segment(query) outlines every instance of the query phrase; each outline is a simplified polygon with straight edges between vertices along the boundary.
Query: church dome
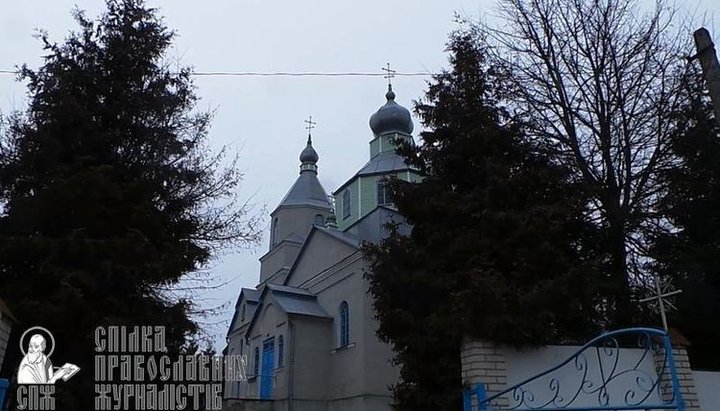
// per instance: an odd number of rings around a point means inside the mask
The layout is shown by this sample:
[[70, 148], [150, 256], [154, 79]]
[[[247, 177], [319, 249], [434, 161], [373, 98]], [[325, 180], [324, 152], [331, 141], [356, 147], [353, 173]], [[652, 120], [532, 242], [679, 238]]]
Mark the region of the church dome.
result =
[[312, 147], [312, 143], [310, 137], [308, 137], [308, 141], [306, 147], [302, 150], [300, 154], [299, 159], [301, 163], [317, 163], [319, 159], [318, 155], [314, 148]]
[[376, 136], [392, 132], [398, 132], [406, 134], [411, 134], [413, 130], [413, 124], [410, 113], [406, 108], [394, 102], [395, 94], [389, 85], [386, 95], [387, 100], [386, 104], [381, 107], [370, 117], [369, 124], [371, 129]]

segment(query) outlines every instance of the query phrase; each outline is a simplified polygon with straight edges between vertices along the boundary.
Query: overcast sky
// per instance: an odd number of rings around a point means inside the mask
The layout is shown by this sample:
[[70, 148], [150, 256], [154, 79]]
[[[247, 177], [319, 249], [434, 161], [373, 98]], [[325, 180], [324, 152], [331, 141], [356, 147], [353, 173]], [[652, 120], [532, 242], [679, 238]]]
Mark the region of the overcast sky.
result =
[[[448, 34], [454, 27], [453, 16], [456, 12], [474, 18], [492, 19], [495, 12], [494, 0], [366, 0], [362, 1], [182, 0], [155, 0], [148, 3], [159, 8], [167, 25], [178, 33], [171, 55], [200, 72], [378, 72], [388, 62], [399, 72], [436, 72], [447, 64], [444, 46]], [[310, 114], [318, 124], [313, 132], [313, 143], [319, 154], [319, 177], [328, 194], [351, 176], [369, 159], [368, 143], [372, 137], [368, 124], [369, 116], [385, 102], [386, 80], [381, 77], [196, 77], [195, 82], [201, 100], [199, 108], [217, 111], [209, 138], [214, 150], [226, 145], [240, 156], [240, 166], [246, 175], [238, 193], [244, 199], [252, 197], [258, 211], [265, 205], [271, 212], [299, 174], [298, 156], [305, 144], [306, 134], [304, 121]], [[23, 63], [36, 68], [41, 62], [41, 43], [32, 37], [36, 28], [47, 30], [53, 40], [60, 41], [76, 26], [69, 12], [76, 5], [94, 17], [104, 9], [102, 0], [6, 0], [0, 20], [0, 69], [11, 69]], [[217, 349], [222, 349], [235, 298], [241, 287], [255, 287], [259, 277], [259, 257], [268, 249], [268, 236], [265, 230], [263, 243], [248, 250], [236, 250], [218, 259], [211, 269], [218, 282], [229, 281], [226, 286], [203, 295], [202, 302], [206, 307], [229, 303], [223, 315], [210, 320], [214, 325], [208, 329], [215, 337]], [[25, 88], [13, 75], [0, 74], [0, 110], [3, 114], [25, 107]], [[396, 77], [393, 82], [397, 102], [411, 109], [412, 101], [422, 96], [428, 77]], [[700, 0], [694, 13], [712, 24], [714, 15], [720, 18], [720, 1]], [[711, 28], [716, 45], [720, 36]], [[421, 130], [416, 118], [415, 135]], [[263, 215], [266, 229], [270, 219]]]

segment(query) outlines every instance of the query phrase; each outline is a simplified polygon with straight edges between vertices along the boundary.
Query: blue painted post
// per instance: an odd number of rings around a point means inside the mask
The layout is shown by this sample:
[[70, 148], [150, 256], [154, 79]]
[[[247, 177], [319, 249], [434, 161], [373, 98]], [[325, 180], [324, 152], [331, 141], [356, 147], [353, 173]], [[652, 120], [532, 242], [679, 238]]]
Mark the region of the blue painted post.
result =
[[680, 388], [679, 382], [676, 371], [673, 353], [673, 350], [669, 335], [666, 334], [663, 338], [664, 348], [667, 354], [667, 359], [670, 370], [672, 384], [673, 396], [676, 402], [678, 411], [685, 411], [685, 406]]
[[467, 390], [463, 390], [463, 411], [472, 411], [472, 390], [468, 389]]
[[0, 379], [0, 410], [4, 410], [5, 404], [6, 395], [8, 390], [9, 385], [9, 381], [6, 379]]
[[475, 386], [476, 395], [478, 400], [478, 411], [488, 411], [490, 405], [485, 402], [487, 400], [487, 396], [484, 384], [480, 383]]

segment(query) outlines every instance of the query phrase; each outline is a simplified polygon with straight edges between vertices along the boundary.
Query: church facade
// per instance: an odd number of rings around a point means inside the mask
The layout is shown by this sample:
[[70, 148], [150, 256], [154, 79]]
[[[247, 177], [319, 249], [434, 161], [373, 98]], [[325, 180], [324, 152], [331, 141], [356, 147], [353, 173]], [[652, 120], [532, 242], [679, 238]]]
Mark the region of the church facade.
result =
[[364, 273], [367, 265], [360, 247], [363, 241], [376, 242], [383, 238], [385, 224], [390, 221], [402, 222], [384, 185], [389, 177], [417, 181], [420, 177], [416, 170], [408, 166], [395, 151], [398, 140], [412, 142], [413, 123], [409, 111], [395, 102], [395, 95], [390, 86], [386, 95], [387, 103], [369, 118], [372, 132], [369, 161], [329, 197], [317, 178], [319, 156], [313, 147], [310, 135], [300, 155], [300, 172], [298, 178], [271, 214], [270, 250], [260, 258], [261, 265], [258, 285], [255, 289], [243, 288], [240, 292], [227, 336], [227, 354], [248, 356], [247, 381], [226, 383], [224, 394], [226, 399], [251, 399], [255, 402], [261, 401], [274, 410], [389, 410], [392, 399], [389, 387], [399, 379], [399, 370], [391, 364], [392, 348], [376, 338], [377, 323], [374, 317], [373, 302]]

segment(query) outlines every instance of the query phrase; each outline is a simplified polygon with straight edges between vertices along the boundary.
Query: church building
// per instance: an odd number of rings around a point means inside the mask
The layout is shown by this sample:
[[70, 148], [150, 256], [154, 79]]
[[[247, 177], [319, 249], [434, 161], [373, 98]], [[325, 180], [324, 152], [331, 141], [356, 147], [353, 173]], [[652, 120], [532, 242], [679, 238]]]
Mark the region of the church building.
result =
[[391, 177], [417, 182], [421, 176], [395, 152], [398, 140], [412, 142], [413, 123], [409, 111], [395, 102], [395, 94], [389, 85], [385, 104], [370, 117], [369, 161], [329, 196], [318, 180], [318, 155], [308, 134], [307, 144], [300, 154], [300, 172], [295, 182], [271, 214], [269, 250], [260, 259], [259, 284], [254, 288], [241, 288], [227, 336], [226, 354], [248, 356], [247, 381], [226, 383], [224, 395], [227, 400], [243, 400], [264, 405], [263, 409], [304, 411], [309, 410], [389, 410], [392, 399], [389, 387], [399, 379], [399, 370], [391, 364], [392, 349], [376, 337], [377, 322], [374, 318], [373, 301], [364, 273], [367, 265], [360, 247], [363, 241], [378, 242], [385, 233], [385, 224], [390, 221], [403, 222], [384, 183]]

